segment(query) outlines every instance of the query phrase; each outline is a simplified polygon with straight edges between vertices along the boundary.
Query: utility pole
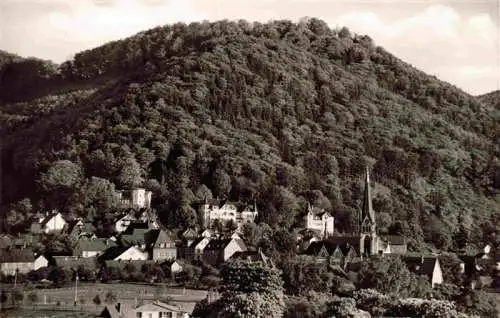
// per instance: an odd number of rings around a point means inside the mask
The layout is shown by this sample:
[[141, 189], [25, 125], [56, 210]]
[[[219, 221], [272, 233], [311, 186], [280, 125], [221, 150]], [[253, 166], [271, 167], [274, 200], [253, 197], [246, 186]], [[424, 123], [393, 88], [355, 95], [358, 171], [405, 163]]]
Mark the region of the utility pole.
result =
[[74, 302], [74, 306], [78, 305], [77, 304], [78, 287], [78, 279], [79, 281], [78, 273], [76, 273], [75, 280], [75, 291]]

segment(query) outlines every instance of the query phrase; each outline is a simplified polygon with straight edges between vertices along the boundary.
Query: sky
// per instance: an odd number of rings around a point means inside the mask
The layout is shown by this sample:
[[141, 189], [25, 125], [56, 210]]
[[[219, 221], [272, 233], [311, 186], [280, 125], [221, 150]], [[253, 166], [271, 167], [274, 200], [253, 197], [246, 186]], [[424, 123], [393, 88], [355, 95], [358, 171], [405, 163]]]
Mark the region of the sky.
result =
[[70, 58], [77, 52], [95, 47], [112, 40], [117, 40], [156, 26], [179, 22], [228, 19], [232, 20], [243, 19], [265, 22], [270, 20], [289, 19], [296, 21], [303, 17], [317, 17], [327, 22], [332, 28], [346, 26], [355, 33], [368, 35], [379, 45], [403, 60], [428, 73], [453, 84], [474, 95], [481, 94], [500, 89], [500, 36], [499, 32], [500, 0], [278, 0], [0, 0], [0, 49], [26, 57], [31, 56], [52, 60], [59, 63]]

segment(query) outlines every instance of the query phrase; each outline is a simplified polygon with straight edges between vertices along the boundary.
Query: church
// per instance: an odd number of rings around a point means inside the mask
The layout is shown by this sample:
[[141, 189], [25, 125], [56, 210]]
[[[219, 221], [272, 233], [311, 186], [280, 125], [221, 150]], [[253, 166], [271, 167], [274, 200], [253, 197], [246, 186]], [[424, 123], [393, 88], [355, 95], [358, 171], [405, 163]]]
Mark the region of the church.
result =
[[406, 254], [406, 238], [398, 236], [380, 236], [377, 232], [377, 225], [375, 213], [372, 206], [371, 186], [369, 170], [367, 168], [366, 172], [362, 208], [359, 215], [359, 220], [357, 232], [352, 234], [344, 234], [336, 233], [329, 235], [321, 241], [312, 242], [308, 247], [305, 254], [322, 258], [341, 257], [347, 257], [346, 252], [351, 257], [356, 256], [361, 258], [379, 254]]

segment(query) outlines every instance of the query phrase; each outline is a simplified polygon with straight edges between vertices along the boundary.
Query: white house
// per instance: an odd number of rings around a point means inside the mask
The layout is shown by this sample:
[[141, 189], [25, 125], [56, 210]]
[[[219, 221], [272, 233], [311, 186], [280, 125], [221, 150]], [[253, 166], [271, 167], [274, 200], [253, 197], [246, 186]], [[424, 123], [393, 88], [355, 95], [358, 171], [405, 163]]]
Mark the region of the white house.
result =
[[50, 213], [47, 213], [47, 215], [39, 220], [40, 225], [41, 229], [44, 233], [48, 233], [59, 232], [63, 230], [67, 225], [68, 224], [63, 217], [61, 213], [54, 210]]
[[138, 188], [131, 190], [123, 190], [117, 192], [118, 198], [121, 204], [127, 206], [138, 208], [150, 208], [151, 205], [152, 193], [151, 191], [148, 191], [143, 188]]
[[134, 309], [129, 310], [123, 314], [123, 318], [188, 318], [189, 314], [181, 310], [179, 307], [160, 302], [161, 301], [156, 301], [151, 303], [145, 304]]
[[35, 258], [33, 266], [33, 270], [37, 270], [41, 268], [47, 267], [49, 262], [48, 262], [47, 258], [42, 255], [40, 255]]
[[305, 228], [321, 233], [323, 235], [329, 236], [334, 234], [334, 217], [328, 212], [322, 209], [314, 208], [309, 203], [308, 208], [308, 212], [305, 218]]
[[247, 206], [244, 210], [239, 210], [235, 203], [226, 202], [216, 203], [218, 202], [210, 203], [205, 202], [203, 206], [203, 210], [204, 220], [205, 226], [209, 228], [213, 226], [215, 220], [218, 220], [224, 225], [233, 220], [239, 229], [243, 224], [249, 222], [254, 222], [258, 214], [256, 203], [252, 206]]

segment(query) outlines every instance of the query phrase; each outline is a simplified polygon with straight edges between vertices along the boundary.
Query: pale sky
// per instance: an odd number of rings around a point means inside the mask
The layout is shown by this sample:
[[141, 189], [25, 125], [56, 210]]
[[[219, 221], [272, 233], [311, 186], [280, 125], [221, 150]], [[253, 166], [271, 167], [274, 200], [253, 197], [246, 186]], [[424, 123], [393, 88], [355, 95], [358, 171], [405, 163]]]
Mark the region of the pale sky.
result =
[[358, 34], [368, 34], [375, 42], [405, 61], [428, 73], [453, 84], [474, 95], [489, 92], [500, 88], [500, 45], [499, 40], [500, 0], [288, 0], [0, 0], [0, 49], [24, 56], [33, 56], [54, 61], [60, 63], [79, 51], [97, 46], [112, 40], [116, 40], [156, 26], [182, 21], [186, 22], [206, 20], [233, 19], [244, 19], [263, 22], [279, 19], [290, 19], [296, 21], [302, 17], [317, 17], [326, 21], [332, 28], [345, 25]]

